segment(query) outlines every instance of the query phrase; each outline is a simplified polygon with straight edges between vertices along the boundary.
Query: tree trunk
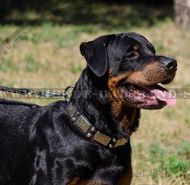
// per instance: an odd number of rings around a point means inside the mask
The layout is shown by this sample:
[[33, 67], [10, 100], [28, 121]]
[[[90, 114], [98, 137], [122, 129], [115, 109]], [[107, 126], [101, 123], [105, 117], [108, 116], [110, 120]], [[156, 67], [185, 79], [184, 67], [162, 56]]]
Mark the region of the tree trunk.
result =
[[190, 0], [174, 0], [174, 4], [175, 18], [176, 24], [181, 27], [184, 28], [190, 29]]

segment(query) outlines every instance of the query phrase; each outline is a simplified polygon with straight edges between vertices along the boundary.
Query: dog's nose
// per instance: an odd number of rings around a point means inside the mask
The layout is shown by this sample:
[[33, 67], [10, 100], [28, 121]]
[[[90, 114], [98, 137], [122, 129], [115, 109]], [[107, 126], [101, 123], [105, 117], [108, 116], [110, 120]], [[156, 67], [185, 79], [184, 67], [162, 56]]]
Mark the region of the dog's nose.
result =
[[177, 61], [175, 59], [169, 58], [164, 58], [162, 61], [162, 63], [165, 69], [171, 71], [178, 69], [177, 68]]

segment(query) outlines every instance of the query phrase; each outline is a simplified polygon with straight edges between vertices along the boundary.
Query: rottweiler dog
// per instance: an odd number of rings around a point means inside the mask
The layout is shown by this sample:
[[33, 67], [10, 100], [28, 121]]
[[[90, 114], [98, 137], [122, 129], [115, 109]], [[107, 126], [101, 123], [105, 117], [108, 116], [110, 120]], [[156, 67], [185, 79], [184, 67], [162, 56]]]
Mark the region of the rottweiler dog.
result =
[[132, 177], [131, 154], [130, 138], [131, 134], [139, 127], [140, 109], [160, 109], [167, 105], [175, 104], [175, 99], [171, 97], [171, 93], [158, 84], [168, 84], [174, 79], [177, 68], [177, 63], [175, 59], [169, 58], [164, 56], [156, 55], [154, 46], [144, 37], [136, 33], [123, 33], [102, 36], [92, 41], [87, 42], [80, 44], [80, 52], [85, 57], [87, 64], [74, 88], [69, 102], [59, 101], [47, 106], [42, 106], [5, 100], [0, 100], [0, 185], [130, 185]]

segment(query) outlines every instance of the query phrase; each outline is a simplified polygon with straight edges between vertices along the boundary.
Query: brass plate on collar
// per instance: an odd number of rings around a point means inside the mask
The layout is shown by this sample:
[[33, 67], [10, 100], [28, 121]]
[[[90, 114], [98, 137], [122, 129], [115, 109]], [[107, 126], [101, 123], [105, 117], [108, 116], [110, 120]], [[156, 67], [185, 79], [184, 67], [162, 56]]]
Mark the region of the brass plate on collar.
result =
[[[80, 115], [78, 118], [74, 116], [77, 111], [74, 106], [70, 103], [66, 108], [70, 117], [76, 119], [72, 121], [74, 122], [74, 124], [84, 133], [86, 134], [90, 128], [92, 126], [84, 116]], [[96, 133], [95, 131], [94, 138], [92, 133], [90, 133], [93, 138], [93, 140], [105, 146], [109, 146], [107, 145], [114, 139], [98, 131]], [[118, 139], [114, 146], [114, 142], [113, 145], [111, 143], [110, 145], [115, 148], [116, 147], [118, 147], [124, 145], [128, 142], [128, 139], [126, 139], [122, 138], [124, 139]]]
[[122, 146], [126, 144], [128, 140], [126, 139], [118, 139], [114, 147], [117, 147]]
[[72, 104], [71, 103], [66, 107], [68, 108], [66, 108], [68, 112], [70, 117], [73, 117], [76, 111], [76, 110]]
[[75, 125], [85, 133], [87, 132], [91, 125], [89, 123], [81, 114], [77, 120], [76, 119]]
[[97, 131], [95, 135], [94, 136], [93, 140], [95, 140], [95, 141], [104, 145], [107, 146], [110, 141], [111, 138], [110, 137], [103, 134], [98, 131]]

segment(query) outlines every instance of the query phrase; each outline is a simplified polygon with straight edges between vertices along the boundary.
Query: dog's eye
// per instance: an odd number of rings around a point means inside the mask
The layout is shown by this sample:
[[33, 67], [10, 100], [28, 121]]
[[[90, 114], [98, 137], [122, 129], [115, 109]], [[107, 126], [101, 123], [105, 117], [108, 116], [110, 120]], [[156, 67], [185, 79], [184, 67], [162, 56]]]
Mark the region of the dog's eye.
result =
[[126, 58], [133, 60], [138, 58], [139, 57], [139, 53], [136, 51], [132, 51], [128, 53]]

